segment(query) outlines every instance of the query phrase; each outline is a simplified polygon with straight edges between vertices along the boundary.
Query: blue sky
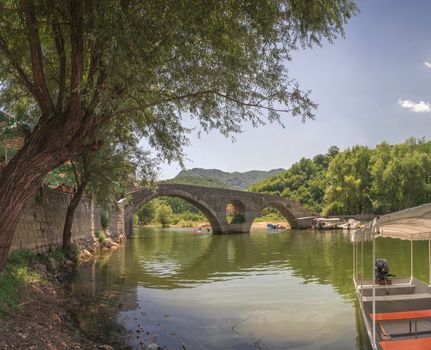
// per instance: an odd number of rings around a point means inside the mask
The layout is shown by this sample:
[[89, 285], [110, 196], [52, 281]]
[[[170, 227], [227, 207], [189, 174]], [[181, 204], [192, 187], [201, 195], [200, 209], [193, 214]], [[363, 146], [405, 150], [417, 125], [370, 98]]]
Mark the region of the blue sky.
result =
[[[431, 78], [431, 1], [423, 0], [408, 1], [394, 0], [371, 0], [358, 2], [361, 12], [346, 25], [346, 38], [340, 38], [333, 44], [297, 52], [288, 66], [291, 76], [298, 80], [303, 90], [312, 90], [312, 99], [319, 104], [315, 120], [304, 122], [287, 115], [283, 117], [286, 129], [274, 124], [255, 129], [248, 125], [244, 125], [244, 132], [236, 136], [236, 143], [214, 131], [198, 138], [196, 132], [190, 136], [191, 145], [185, 149], [186, 157], [185, 168], [216, 168], [228, 171], [267, 170], [275, 168], [286, 168], [303, 157], [312, 157], [327, 150], [333, 144], [343, 149], [358, 144], [373, 146], [385, 140], [391, 143], [403, 142], [409, 136], [431, 138]], [[172, 178], [181, 170], [177, 164], [161, 164], [160, 179]]]

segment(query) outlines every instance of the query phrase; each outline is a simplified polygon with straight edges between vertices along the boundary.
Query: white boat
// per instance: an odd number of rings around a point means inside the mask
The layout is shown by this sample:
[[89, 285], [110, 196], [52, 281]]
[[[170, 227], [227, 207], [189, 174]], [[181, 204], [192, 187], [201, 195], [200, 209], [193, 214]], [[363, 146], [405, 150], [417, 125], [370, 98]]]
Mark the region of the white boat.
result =
[[313, 223], [312, 227], [315, 229], [320, 230], [329, 230], [338, 229], [339, 225], [343, 223], [343, 220], [339, 218], [315, 218], [314, 220], [313, 218]]
[[360, 225], [360, 221], [356, 220], [352, 218], [351, 218], [342, 224], [338, 225], [338, 228], [340, 228], [344, 230], [354, 230], [358, 229]]
[[[374, 350], [427, 350], [431, 349], [431, 204], [426, 204], [421, 206], [395, 213], [386, 215], [369, 223], [363, 228], [351, 234], [353, 245], [353, 278], [360, 307], [371, 345]], [[411, 262], [410, 276], [395, 278], [389, 273], [388, 262], [384, 259], [376, 259], [376, 249], [375, 240], [380, 237], [387, 237], [410, 240], [410, 258]], [[428, 240], [428, 248], [429, 283], [424, 283], [413, 276], [414, 244], [418, 240]], [[372, 240], [372, 262], [367, 262], [372, 271], [372, 279], [364, 279], [363, 242]]]

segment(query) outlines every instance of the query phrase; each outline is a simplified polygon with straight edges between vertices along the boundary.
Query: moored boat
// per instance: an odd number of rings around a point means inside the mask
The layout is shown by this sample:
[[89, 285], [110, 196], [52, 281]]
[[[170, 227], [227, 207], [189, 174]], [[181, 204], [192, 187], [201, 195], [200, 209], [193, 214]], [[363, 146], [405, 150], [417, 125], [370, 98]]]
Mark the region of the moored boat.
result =
[[204, 225], [199, 225], [195, 227], [194, 228], [193, 233], [196, 234], [206, 233], [210, 233], [212, 229], [210, 224], [202, 224]]
[[[377, 218], [352, 234], [353, 250], [353, 279], [365, 326], [373, 349], [378, 350], [414, 349], [419, 350], [431, 349], [431, 228], [431, 203]], [[376, 259], [376, 249], [375, 240], [380, 237], [387, 237], [401, 239], [410, 241], [410, 276], [395, 278], [389, 271], [389, 263], [383, 258]], [[413, 276], [414, 244], [418, 240], [428, 240], [428, 248], [429, 284], [423, 282]], [[372, 241], [372, 278], [364, 278], [364, 259], [363, 247], [364, 241]]]
[[354, 230], [358, 229], [361, 223], [359, 223], [361, 222], [352, 218], [351, 218], [347, 220], [347, 221], [342, 224], [338, 225], [338, 228], [349, 231], [350, 230]]
[[343, 224], [344, 222], [342, 219], [338, 218], [315, 218], [314, 220], [313, 218], [313, 223], [312, 228], [319, 230], [329, 230], [340, 229], [339, 225]]

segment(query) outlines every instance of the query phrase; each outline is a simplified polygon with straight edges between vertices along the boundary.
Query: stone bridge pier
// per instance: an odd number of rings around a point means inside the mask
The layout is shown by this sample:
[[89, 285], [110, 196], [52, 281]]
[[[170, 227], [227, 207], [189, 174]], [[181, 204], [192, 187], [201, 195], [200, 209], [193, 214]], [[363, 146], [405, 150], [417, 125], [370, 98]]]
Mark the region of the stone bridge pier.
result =
[[[143, 188], [127, 194], [127, 204], [125, 210], [126, 224], [126, 233], [130, 236], [133, 232], [133, 216], [140, 207], [151, 200], [158, 197], [167, 196], [181, 198], [198, 208], [207, 218], [212, 228], [213, 234], [228, 233], [245, 233], [250, 232], [251, 226], [256, 217], [267, 207], [273, 207], [279, 210], [282, 215], [286, 218], [291, 228], [303, 228], [301, 222], [298, 218], [317, 215], [303, 208], [297, 203], [292, 200], [279, 196], [240, 191], [199, 186], [175, 184], [160, 184], [155, 189]], [[230, 224], [227, 219], [226, 210], [228, 204], [232, 204], [237, 212], [241, 214], [244, 219], [244, 223], [238, 224]]]

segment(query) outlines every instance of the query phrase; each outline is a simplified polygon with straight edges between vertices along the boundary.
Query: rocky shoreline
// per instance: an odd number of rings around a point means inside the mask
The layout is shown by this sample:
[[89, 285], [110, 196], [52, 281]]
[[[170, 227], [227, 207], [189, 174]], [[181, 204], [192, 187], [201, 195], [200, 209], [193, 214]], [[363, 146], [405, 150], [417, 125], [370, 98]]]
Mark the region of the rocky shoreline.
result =
[[117, 240], [112, 239], [108, 234], [103, 240], [95, 239], [92, 245], [75, 253], [74, 258], [58, 250], [45, 254], [36, 254], [32, 253], [24, 265], [14, 268], [14, 277], [22, 269], [33, 278], [28, 278], [23, 282], [17, 282], [17, 292], [20, 303], [1, 315], [0, 312], [0, 349], [6, 350], [10, 349], [53, 350], [61, 349], [110, 350], [115, 348], [108, 344], [102, 344], [88, 338], [80, 329], [75, 316], [80, 309], [80, 301], [68, 292], [68, 283], [80, 266], [96, 258], [100, 251], [116, 250], [125, 238], [121, 237]]

